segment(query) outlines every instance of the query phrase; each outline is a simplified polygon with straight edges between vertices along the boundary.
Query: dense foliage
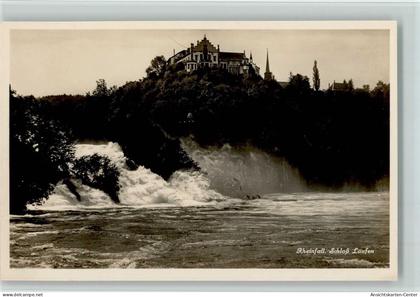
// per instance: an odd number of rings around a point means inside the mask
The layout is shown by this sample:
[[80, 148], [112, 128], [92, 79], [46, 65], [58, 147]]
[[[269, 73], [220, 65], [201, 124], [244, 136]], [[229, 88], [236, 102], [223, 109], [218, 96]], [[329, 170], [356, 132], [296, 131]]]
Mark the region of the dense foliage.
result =
[[[118, 202], [118, 194], [119, 187], [118, 182], [119, 172], [108, 158], [96, 156], [74, 159], [74, 138], [70, 130], [63, 125], [63, 121], [56, 118], [51, 117], [52, 108], [48, 101], [38, 100], [31, 96], [25, 97], [19, 96], [10, 89], [10, 212], [14, 214], [25, 213], [27, 204], [40, 202], [43, 198], [47, 198], [58, 182], [62, 181], [76, 197], [79, 201], [81, 197], [71, 179], [72, 177], [80, 178], [83, 183], [102, 190], [109, 194], [114, 201]], [[67, 105], [67, 100], [63, 100]]]
[[94, 155], [83, 156], [73, 161], [73, 165], [72, 172], [75, 177], [79, 179], [85, 184], [94, 188], [99, 189], [108, 194], [114, 202], [119, 203], [118, 193], [120, 188], [118, 181], [120, 173], [117, 167], [113, 164], [109, 158], [96, 154], [92, 154]]
[[[289, 163], [298, 169], [309, 185], [322, 185], [332, 187], [340, 187], [347, 183], [358, 183], [370, 188], [380, 179], [389, 175], [389, 85], [379, 82], [373, 90], [354, 88], [352, 80], [344, 82], [342, 90], [318, 90], [320, 81], [318, 67], [314, 65], [313, 89], [307, 76], [290, 74], [289, 83], [284, 88], [275, 80], [264, 80], [255, 75], [246, 77], [231, 74], [221, 69], [200, 69], [188, 74], [181, 64], [168, 66], [163, 57], [155, 57], [147, 71], [147, 77], [141, 80], [129, 82], [122, 86], [108, 88], [104, 80], [98, 80], [96, 89], [85, 95], [57, 95], [23, 101], [12, 96], [12, 124], [17, 122], [37, 132], [31, 132], [58, 142], [51, 144], [52, 148], [60, 147], [59, 153], [53, 149], [42, 151], [47, 159], [59, 154], [61, 159], [70, 154], [71, 150], [66, 151], [67, 143], [60, 135], [66, 129], [71, 129], [76, 138], [83, 140], [107, 140], [119, 142], [129, 160], [131, 169], [142, 164], [167, 179], [177, 169], [198, 167], [181, 148], [180, 137], [191, 137], [201, 145], [221, 145], [228, 143], [234, 146], [252, 145], [272, 154], [286, 158]], [[60, 122], [64, 130], [43, 128], [42, 133], [34, 123], [31, 105], [41, 106], [42, 113], [53, 119], [44, 123]], [[46, 161], [31, 157], [35, 152], [28, 146], [24, 147], [30, 151], [13, 154], [26, 157], [11, 159], [14, 167], [33, 163]], [[20, 137], [22, 130], [12, 125], [12, 146], [17, 146], [29, 136]], [[99, 164], [91, 173], [97, 172], [104, 163], [91, 159], [80, 165], [87, 173], [93, 161]], [[50, 174], [52, 183], [60, 178], [67, 168], [56, 169]], [[38, 177], [34, 175], [31, 184], [36, 187]], [[114, 193], [116, 188], [111, 186], [108, 193]], [[31, 190], [22, 191], [22, 198]], [[45, 137], [45, 133], [59, 133]], [[17, 102], [26, 105], [19, 108]], [[41, 189], [36, 192], [47, 192]]]
[[16, 96], [12, 90], [10, 96], [11, 121], [10, 128], [10, 211], [13, 213], [20, 213], [26, 210], [26, 203], [32, 203], [37, 202], [42, 198], [47, 196], [53, 189], [56, 183], [69, 175], [69, 163], [72, 159], [74, 155], [71, 135], [68, 130], [64, 129], [55, 121], [50, 119], [43, 112], [43, 103], [32, 97], [24, 97]]
[[[368, 187], [373, 186], [377, 180], [388, 175], [389, 161], [389, 85], [380, 82], [372, 91], [354, 88], [352, 80], [346, 81], [343, 90], [337, 91], [330, 90], [318, 91], [312, 89], [308, 77], [291, 73], [288, 85], [283, 88], [275, 80], [267, 81], [257, 76], [245, 77], [234, 75], [219, 69], [200, 69], [192, 73], [185, 72], [182, 65], [166, 66], [162, 57], [157, 57], [148, 69], [148, 77], [138, 81], [130, 82], [119, 88], [114, 87], [101, 92], [101, 96], [89, 95], [84, 99], [78, 97], [61, 96], [45, 98], [50, 102], [57, 119], [62, 119], [81, 138], [103, 138], [119, 142], [127, 156], [135, 162], [146, 166], [166, 178], [175, 170], [195, 166], [179, 145], [180, 137], [192, 137], [202, 145], [221, 145], [227, 143], [234, 145], [250, 144], [273, 154], [284, 157], [294, 166], [298, 168], [309, 184], [316, 184], [339, 187], [346, 183], [360, 183]], [[320, 81], [319, 71], [315, 80]]]

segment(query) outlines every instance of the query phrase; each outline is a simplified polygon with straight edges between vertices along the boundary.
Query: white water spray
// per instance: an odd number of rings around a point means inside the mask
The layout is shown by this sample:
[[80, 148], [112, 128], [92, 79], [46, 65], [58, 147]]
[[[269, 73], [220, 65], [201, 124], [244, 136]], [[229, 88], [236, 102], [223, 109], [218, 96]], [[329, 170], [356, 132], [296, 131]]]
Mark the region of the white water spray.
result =
[[[243, 198], [277, 192], [299, 192], [305, 190], [305, 185], [298, 172], [285, 161], [274, 157], [255, 148], [247, 147], [239, 149], [226, 145], [221, 148], [203, 148], [190, 140], [182, 140], [182, 147], [194, 161], [198, 163], [203, 172], [193, 171], [175, 171], [168, 182], [142, 165], [135, 170], [129, 170], [126, 165], [126, 159], [119, 145], [111, 142], [106, 144], [77, 144], [75, 154], [76, 158], [96, 154], [108, 157], [118, 168], [120, 172], [119, 184], [120, 184], [119, 198], [122, 206], [130, 206], [141, 207], [162, 205], [167, 206], [188, 206], [212, 204], [234, 198]], [[100, 190], [82, 184], [80, 180], [73, 180], [81, 197], [81, 202], [70, 192], [66, 185], [59, 183], [55, 188], [52, 194], [39, 205], [29, 205], [30, 209], [66, 210], [70, 209], [89, 208], [118, 207], [109, 196]]]
[[207, 175], [210, 181], [210, 187], [223, 194], [235, 197], [240, 197], [280, 192], [300, 192], [306, 189], [305, 183], [297, 170], [291, 167], [285, 160], [274, 157], [262, 151], [252, 147], [234, 148], [228, 145], [218, 148], [213, 147], [203, 148], [190, 139], [184, 139], [182, 142], [182, 147]]
[[[108, 157], [118, 168], [120, 172], [120, 179], [119, 177], [120, 188], [119, 195], [121, 206], [156, 206], [160, 205], [173, 206], [184, 206], [203, 205], [222, 201], [228, 198], [210, 189], [210, 183], [206, 176], [199, 172], [185, 171], [176, 171], [167, 182], [161, 177], [143, 166], [139, 166], [137, 170], [129, 170], [125, 164], [126, 159], [119, 145], [111, 142], [107, 144], [80, 144], [76, 145], [76, 157], [97, 154]], [[79, 180], [73, 180], [81, 197], [81, 201], [77, 201], [76, 197], [69, 191], [66, 185], [59, 183], [55, 188], [52, 194], [39, 205], [32, 205], [28, 207], [31, 209], [65, 210], [77, 208], [92, 208], [115, 207], [117, 206], [108, 195], [101, 191], [82, 184]]]

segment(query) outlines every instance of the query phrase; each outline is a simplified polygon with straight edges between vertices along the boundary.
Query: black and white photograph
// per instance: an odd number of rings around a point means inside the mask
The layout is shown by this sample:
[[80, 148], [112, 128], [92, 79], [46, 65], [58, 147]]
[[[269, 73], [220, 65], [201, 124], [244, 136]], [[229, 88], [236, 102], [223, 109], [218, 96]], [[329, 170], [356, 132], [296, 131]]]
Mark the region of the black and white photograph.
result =
[[302, 272], [301, 279], [339, 278], [388, 280], [396, 278], [396, 198], [396, 34], [394, 22], [339, 22], [170, 22], [96, 23], [92, 25], [46, 24], [39, 26], [15, 26], [8, 30], [8, 81], [3, 83], [9, 95], [2, 98], [2, 116], [7, 114], [9, 151], [1, 154], [10, 161], [7, 176], [8, 199], [3, 200], [0, 207], [8, 217], [7, 265], [12, 274], [26, 273], [25, 278], [42, 278], [43, 270], [51, 274], [73, 272], [81, 278], [86, 271], [123, 271], [104, 277], [109, 280], [122, 277], [128, 270], [134, 279], [142, 279], [150, 271], [188, 270], [190, 274], [218, 271], [264, 271], [264, 275], [280, 280], [290, 273]]

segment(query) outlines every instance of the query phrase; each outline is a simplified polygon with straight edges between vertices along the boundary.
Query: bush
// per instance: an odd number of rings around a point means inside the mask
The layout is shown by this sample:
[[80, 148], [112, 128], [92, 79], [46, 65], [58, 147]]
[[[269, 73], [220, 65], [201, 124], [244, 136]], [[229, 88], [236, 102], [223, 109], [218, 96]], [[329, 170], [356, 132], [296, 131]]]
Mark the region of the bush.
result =
[[120, 175], [118, 168], [113, 164], [109, 158], [95, 154], [88, 156], [84, 156], [75, 160], [73, 164], [72, 172], [75, 177], [80, 179], [83, 183], [94, 188], [101, 190], [109, 195], [112, 200], [116, 203], [120, 203], [119, 199], [118, 194], [120, 187], [118, 180]]

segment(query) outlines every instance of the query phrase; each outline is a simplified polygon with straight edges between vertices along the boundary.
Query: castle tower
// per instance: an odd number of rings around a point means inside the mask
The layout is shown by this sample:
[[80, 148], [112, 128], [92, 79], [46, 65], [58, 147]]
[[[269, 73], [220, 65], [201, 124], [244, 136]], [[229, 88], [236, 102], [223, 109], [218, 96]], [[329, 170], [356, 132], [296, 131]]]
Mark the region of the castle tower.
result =
[[271, 71], [270, 73], [269, 61], [268, 48], [267, 50], [266, 65], [266, 69], [264, 75], [264, 79], [267, 80], [272, 80], [273, 78]]

